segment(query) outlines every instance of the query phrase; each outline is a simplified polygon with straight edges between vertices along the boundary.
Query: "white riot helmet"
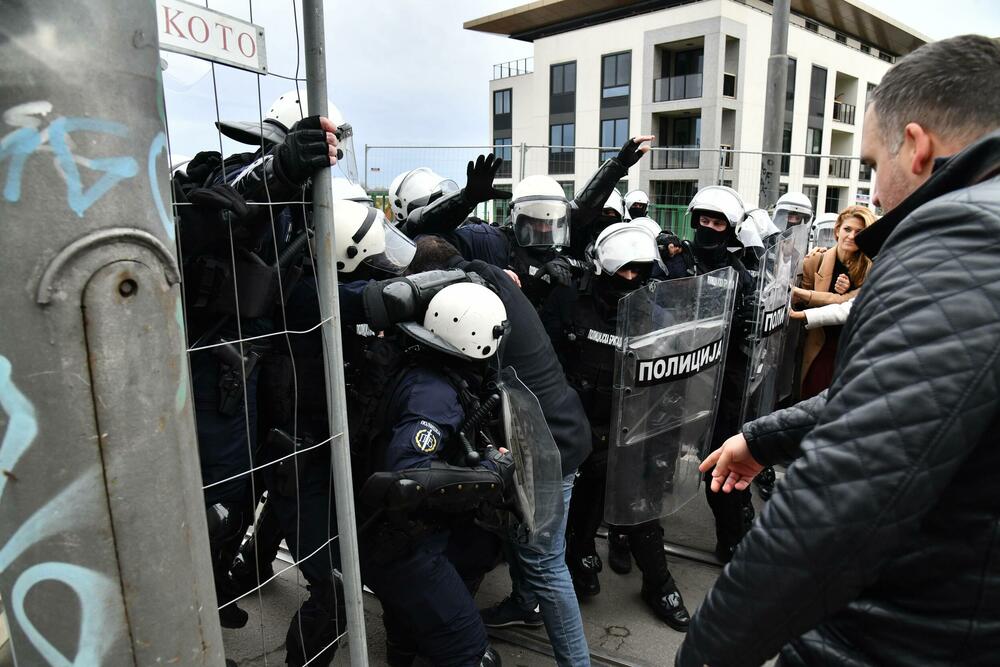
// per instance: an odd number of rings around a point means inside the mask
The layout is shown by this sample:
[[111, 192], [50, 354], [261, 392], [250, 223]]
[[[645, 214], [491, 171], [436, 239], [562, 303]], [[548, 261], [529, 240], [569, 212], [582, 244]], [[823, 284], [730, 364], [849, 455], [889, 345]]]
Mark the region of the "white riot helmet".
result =
[[627, 192], [624, 198], [625, 207], [628, 218], [633, 219], [646, 217], [648, 213], [649, 197], [644, 191], [637, 189]]
[[641, 226], [652, 234], [654, 238], [660, 234], [663, 231], [659, 224], [651, 218], [643, 216], [641, 217], [634, 218], [629, 222], [632, 224]]
[[738, 226], [736, 231], [737, 237], [744, 247], [758, 247], [763, 248], [765, 239], [779, 232], [772, 222], [770, 217], [765, 210], [757, 208], [747, 211], [746, 217]]
[[550, 176], [542, 175], [532, 175], [521, 180], [513, 189], [511, 203], [511, 225], [518, 244], [523, 247], [540, 247], [567, 246], [570, 242], [570, 214], [571, 208], [561, 185]]
[[703, 213], [726, 220], [729, 224], [731, 230], [735, 230], [745, 216], [745, 206], [742, 199], [738, 193], [730, 187], [713, 185], [701, 188], [692, 199], [687, 210], [690, 215], [690, 221], [691, 227], [697, 230], [699, 225], [698, 216]]
[[390, 204], [397, 224], [404, 222], [410, 213], [421, 207], [425, 206], [441, 197], [459, 190], [459, 186], [453, 180], [444, 178], [429, 168], [421, 167], [404, 173], [394, 179], [389, 191]]
[[594, 244], [594, 255], [595, 269], [598, 274], [613, 275], [628, 264], [651, 264], [659, 259], [659, 255], [655, 235], [644, 226], [630, 223], [613, 223], [600, 232]]
[[617, 189], [613, 189], [603, 207], [603, 211], [612, 210], [616, 212], [619, 217], [619, 221], [625, 221], [625, 207], [624, 200], [621, 194]]
[[399, 327], [410, 336], [431, 348], [463, 359], [474, 360], [488, 359], [496, 354], [503, 336], [508, 328], [506, 309], [501, 299], [487, 287], [474, 283], [456, 283], [443, 288], [429, 301], [422, 325], [415, 322], [400, 323]]
[[810, 249], [814, 247], [821, 247], [830, 248], [836, 246], [836, 238], [834, 232], [838, 215], [837, 213], [828, 213], [819, 215], [813, 223], [810, 235]]
[[374, 203], [372, 199], [365, 189], [360, 184], [354, 183], [343, 177], [336, 177], [331, 179], [331, 184], [334, 200], [346, 200], [364, 204], [370, 206]]
[[809, 225], [813, 219], [814, 213], [811, 201], [806, 195], [800, 192], [789, 192], [778, 199], [774, 211], [773, 222], [779, 231], [784, 231], [787, 227], [799, 224]]
[[[291, 90], [278, 97], [271, 105], [262, 121], [223, 121], [215, 123], [222, 134], [238, 142], [251, 145], [260, 146], [262, 142], [273, 144], [280, 143], [294, 124], [308, 115], [308, 101], [305, 89], [300, 90]], [[357, 162], [353, 142], [353, 129], [335, 104], [328, 100], [326, 115], [337, 128], [338, 148], [342, 153], [338, 157], [338, 165], [345, 178], [354, 182], [358, 182]]]
[[355, 271], [362, 262], [387, 273], [398, 275], [408, 266], [416, 250], [413, 242], [388, 223], [381, 210], [348, 200], [335, 200], [332, 205], [334, 220], [334, 240], [337, 271], [347, 273]]

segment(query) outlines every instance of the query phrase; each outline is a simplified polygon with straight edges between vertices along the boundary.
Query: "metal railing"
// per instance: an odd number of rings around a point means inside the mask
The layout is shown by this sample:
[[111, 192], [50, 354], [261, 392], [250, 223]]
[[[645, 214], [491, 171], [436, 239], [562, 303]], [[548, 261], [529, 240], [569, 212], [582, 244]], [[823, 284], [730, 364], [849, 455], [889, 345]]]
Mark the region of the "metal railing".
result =
[[533, 73], [533, 57], [528, 57], [493, 65], [493, 73], [492, 80], [496, 80]]
[[656, 147], [652, 151], [651, 169], [696, 169], [700, 167], [700, 149], [696, 146], [671, 146], [669, 147]]
[[853, 125], [855, 121], [856, 106], [841, 102], [835, 101], [833, 103], [833, 119], [840, 122]]
[[696, 73], [692, 74], [681, 75], [659, 78], [654, 80], [654, 102], [674, 101], [676, 100], [698, 98], [703, 95], [703, 73]]
[[851, 173], [852, 159], [845, 157], [831, 157], [829, 160], [829, 164], [828, 175], [835, 178], [846, 179], [850, 178]]

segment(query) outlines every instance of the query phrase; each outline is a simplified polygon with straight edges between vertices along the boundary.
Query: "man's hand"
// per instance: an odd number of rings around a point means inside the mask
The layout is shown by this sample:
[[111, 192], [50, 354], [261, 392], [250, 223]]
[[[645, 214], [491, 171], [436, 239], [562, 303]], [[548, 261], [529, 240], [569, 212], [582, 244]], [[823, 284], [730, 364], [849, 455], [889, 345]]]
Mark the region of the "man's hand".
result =
[[230, 211], [237, 222], [249, 217], [249, 208], [244, 198], [231, 186], [227, 184], [217, 184], [209, 187], [194, 189], [186, 197], [191, 204], [220, 212], [225, 211]]
[[644, 142], [652, 141], [655, 137], [654, 135], [641, 135], [629, 139], [622, 147], [616, 159], [627, 169], [631, 168], [634, 165], [651, 149], [650, 145]]
[[318, 170], [334, 165], [342, 154], [337, 147], [336, 126], [328, 118], [319, 116], [310, 116], [299, 121], [293, 126], [281, 144], [276, 148], [275, 153], [283, 175], [291, 182], [302, 184]]
[[516, 272], [510, 269], [504, 269], [504, 271], [519, 289], [522, 287], [520, 279]]
[[503, 163], [503, 159], [492, 154], [486, 155], [479, 155], [474, 164], [471, 160], [467, 166], [467, 181], [464, 191], [466, 200], [470, 203], [481, 203], [496, 199], [508, 199], [512, 198], [512, 193], [494, 188], [493, 184], [496, 174]]
[[825, 247], [817, 246], [806, 255], [806, 257], [813, 257], [817, 255], [822, 255], [829, 249]]
[[850, 288], [850, 281], [849, 277], [845, 274], [840, 274], [835, 282], [834, 289], [837, 294], [842, 295], [848, 292]]
[[717, 492], [721, 489], [725, 493], [729, 493], [733, 490], [742, 491], [747, 489], [754, 478], [764, 468], [751, 455], [745, 437], [740, 433], [726, 440], [721, 447], [712, 452], [699, 466], [700, 472], [705, 472], [713, 468], [711, 486], [712, 492]]

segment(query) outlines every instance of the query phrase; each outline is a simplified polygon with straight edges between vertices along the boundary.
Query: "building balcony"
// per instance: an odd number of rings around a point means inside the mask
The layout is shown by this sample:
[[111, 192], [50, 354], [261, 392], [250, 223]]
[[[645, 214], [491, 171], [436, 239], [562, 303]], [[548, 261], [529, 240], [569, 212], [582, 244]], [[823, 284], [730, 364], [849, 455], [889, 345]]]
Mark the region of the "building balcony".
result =
[[693, 74], [681, 75], [654, 79], [654, 102], [660, 102], [696, 98], [701, 97], [703, 88], [703, 74], [698, 72]]
[[849, 179], [851, 174], [851, 169], [853, 160], [849, 158], [831, 157], [829, 160], [829, 165], [828, 172], [829, 176], [834, 178]]
[[856, 106], [836, 101], [833, 102], [833, 119], [843, 123], [853, 125], [855, 121]]
[[501, 79], [533, 73], [533, 57], [519, 59], [493, 65], [493, 73], [492, 80]]
[[735, 74], [727, 73], [723, 73], [723, 96], [732, 98], [736, 98], [737, 78]]
[[696, 146], [672, 146], [668, 147], [657, 147], [652, 149], [651, 169], [696, 169], [700, 167], [700, 149]]
[[859, 166], [859, 181], [871, 181], [872, 175], [872, 171], [871, 167], [862, 163]]

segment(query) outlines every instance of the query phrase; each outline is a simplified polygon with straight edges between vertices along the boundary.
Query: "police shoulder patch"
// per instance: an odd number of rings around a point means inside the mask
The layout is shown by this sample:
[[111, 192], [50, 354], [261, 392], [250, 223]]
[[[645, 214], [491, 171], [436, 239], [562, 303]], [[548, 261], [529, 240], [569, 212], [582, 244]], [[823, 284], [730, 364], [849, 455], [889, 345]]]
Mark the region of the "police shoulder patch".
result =
[[437, 450], [442, 434], [438, 426], [425, 420], [421, 420], [415, 433], [413, 443], [416, 449], [424, 453], [432, 453]]

